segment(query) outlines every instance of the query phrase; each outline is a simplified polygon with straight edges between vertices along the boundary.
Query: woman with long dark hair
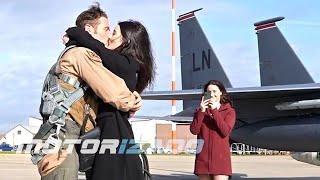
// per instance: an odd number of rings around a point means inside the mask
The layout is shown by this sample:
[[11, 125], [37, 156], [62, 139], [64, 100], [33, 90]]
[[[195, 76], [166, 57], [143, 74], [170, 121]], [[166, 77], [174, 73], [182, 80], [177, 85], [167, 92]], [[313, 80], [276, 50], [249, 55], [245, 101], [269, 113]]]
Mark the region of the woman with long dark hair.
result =
[[229, 140], [229, 136], [235, 123], [236, 115], [235, 111], [232, 107], [231, 100], [224, 86], [220, 81], [214, 80], [210, 80], [204, 87], [204, 95], [201, 100], [200, 107], [196, 111], [194, 115], [193, 121], [190, 126], [190, 130], [192, 134], [197, 135], [198, 141], [204, 143], [198, 144], [198, 148], [202, 146], [201, 151], [196, 156], [194, 173], [199, 177], [199, 180], [226, 180], [232, 175], [231, 160]]
[[[83, 46], [92, 50], [99, 55], [102, 60], [104, 66], [116, 75], [123, 79], [128, 87], [132, 91], [136, 91], [140, 93], [147, 87], [151, 85], [154, 79], [155, 69], [154, 59], [152, 53], [151, 45], [148, 33], [146, 29], [140, 22], [130, 20], [121, 22], [116, 26], [111, 37], [110, 37], [107, 49], [104, 44], [95, 39], [83, 29], [75, 27], [67, 30], [67, 34], [71, 42], [75, 42], [78, 46]], [[105, 139], [115, 139], [119, 140], [119, 145], [117, 149], [117, 154], [111, 154], [108, 149], [102, 154], [97, 153], [95, 159], [92, 172], [86, 177], [94, 180], [105, 179], [116, 180], [139, 180], [143, 179], [141, 164], [138, 151], [128, 154], [129, 148], [138, 149], [134, 147], [135, 143], [132, 128], [128, 120], [129, 116], [129, 112], [123, 112], [118, 110], [109, 104], [104, 103], [99, 99], [99, 107], [96, 121], [101, 130], [101, 142]], [[126, 143], [124, 150], [121, 144]]]

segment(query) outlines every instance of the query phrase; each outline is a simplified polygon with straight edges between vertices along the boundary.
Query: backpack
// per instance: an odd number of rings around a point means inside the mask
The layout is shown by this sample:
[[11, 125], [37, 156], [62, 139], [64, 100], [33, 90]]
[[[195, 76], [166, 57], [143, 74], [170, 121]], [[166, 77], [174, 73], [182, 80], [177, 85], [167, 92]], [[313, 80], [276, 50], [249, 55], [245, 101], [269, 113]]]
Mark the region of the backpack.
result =
[[[57, 62], [52, 66], [45, 79], [42, 91], [41, 100], [39, 111], [42, 117], [44, 122], [36, 134], [33, 139], [44, 139], [45, 136], [54, 129], [55, 131], [54, 133], [50, 134], [46, 142], [52, 146], [56, 146], [59, 139], [59, 135], [61, 128], [65, 126], [65, 119], [70, 110], [70, 107], [81, 98], [82, 98], [89, 87], [85, 84], [79, 82], [79, 81], [72, 77], [62, 73], [58, 74], [57, 72], [57, 68], [60, 62], [62, 56], [69, 50], [77, 46], [70, 46], [65, 48], [59, 56]], [[38, 160], [39, 162], [45, 154], [41, 150], [38, 154], [34, 153], [34, 147], [31, 152], [33, 164], [37, 164]], [[61, 80], [66, 83], [73, 86], [76, 89], [71, 92], [61, 87], [57, 81]]]

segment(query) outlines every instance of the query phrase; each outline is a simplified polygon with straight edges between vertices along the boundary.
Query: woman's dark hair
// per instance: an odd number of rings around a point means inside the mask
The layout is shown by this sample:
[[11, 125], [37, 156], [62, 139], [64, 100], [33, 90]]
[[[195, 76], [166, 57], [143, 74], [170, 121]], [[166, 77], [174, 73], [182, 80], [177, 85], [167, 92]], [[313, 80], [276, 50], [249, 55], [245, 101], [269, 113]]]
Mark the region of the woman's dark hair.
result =
[[207, 89], [209, 85], [216, 85], [218, 87], [222, 94], [220, 99], [220, 103], [223, 104], [230, 103], [232, 106], [232, 102], [231, 99], [229, 95], [226, 91], [225, 87], [224, 87], [223, 83], [217, 80], [211, 80], [205, 84], [204, 87], [203, 92], [207, 92]]
[[155, 73], [155, 67], [154, 58], [152, 52], [151, 45], [148, 33], [145, 27], [138, 21], [129, 20], [118, 23], [120, 27], [123, 38], [123, 43], [119, 47], [114, 50], [118, 51], [121, 54], [134, 59], [137, 60], [140, 65], [140, 69], [138, 73], [138, 78], [136, 87], [136, 91], [140, 93], [144, 90], [147, 86], [152, 87], [154, 79]]

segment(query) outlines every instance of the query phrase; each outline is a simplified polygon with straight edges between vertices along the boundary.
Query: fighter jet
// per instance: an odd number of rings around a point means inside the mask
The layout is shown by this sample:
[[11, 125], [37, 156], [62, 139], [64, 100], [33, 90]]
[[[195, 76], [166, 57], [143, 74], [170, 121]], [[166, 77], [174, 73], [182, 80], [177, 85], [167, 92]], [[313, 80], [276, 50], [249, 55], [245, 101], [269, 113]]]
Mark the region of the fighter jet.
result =
[[181, 70], [182, 84], [182, 90], [172, 91], [152, 91], [143, 93], [142, 97], [146, 100], [183, 100], [183, 110], [175, 115], [159, 118], [179, 122], [191, 122], [194, 111], [198, 106], [203, 92], [202, 85], [212, 79], [216, 79], [224, 83], [233, 101], [233, 105], [237, 113], [237, 117], [236, 124], [231, 135], [231, 140], [258, 147], [269, 149], [300, 152], [303, 151], [320, 151], [320, 82], [316, 84], [275, 23], [284, 19], [284, 17], [278, 17], [258, 22], [254, 24], [258, 40], [260, 69], [261, 87], [235, 88], [233, 87], [212, 48], [195, 15], [195, 12], [202, 9], [198, 9], [179, 16], [178, 21], [180, 36]]

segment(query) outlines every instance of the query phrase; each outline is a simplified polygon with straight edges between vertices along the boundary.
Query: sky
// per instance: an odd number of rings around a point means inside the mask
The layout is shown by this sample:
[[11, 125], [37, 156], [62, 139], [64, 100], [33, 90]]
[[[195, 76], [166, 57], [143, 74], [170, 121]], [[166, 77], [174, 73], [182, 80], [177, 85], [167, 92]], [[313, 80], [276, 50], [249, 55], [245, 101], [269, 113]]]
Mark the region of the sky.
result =
[[[0, 92], [0, 132], [5, 132], [20, 123], [25, 124], [30, 116], [39, 117], [38, 109], [40, 102], [42, 84], [47, 71], [56, 60], [59, 54], [64, 48], [61, 38], [67, 28], [74, 25], [76, 17], [90, 6], [93, 1], [59, 0], [52, 1], [46, 0], [31, 0], [27, 1], [11, 0], [1, 0], [0, 7], [0, 81], [1, 85]], [[234, 87], [260, 86], [257, 40], [253, 24], [258, 21], [284, 15], [284, 20], [277, 23], [279, 28], [315, 81], [320, 82], [319, 68], [320, 64], [320, 34], [320, 13], [318, 9], [320, 1], [314, 0], [305, 1], [299, 0], [263, 0], [259, 1], [249, 0], [176, 0], [176, 16], [195, 9], [202, 8], [196, 15], [212, 47], [220, 61]], [[107, 12], [112, 29], [120, 20], [134, 19], [142, 22], [146, 27], [150, 35], [157, 66], [157, 74], [153, 90], [170, 90], [171, 78], [171, 53], [171, 0], [152, 1], [142, 0], [138, 1], [124, 0], [109, 0], [107, 1], [100, 1], [101, 7]], [[136, 115], [164, 116], [171, 113], [171, 101], [143, 101], [143, 107]], [[179, 36], [176, 37], [177, 56], [176, 63], [177, 89], [181, 89], [179, 45]], [[182, 103], [178, 102], [178, 111], [182, 109]], [[180, 28], [176, 26], [177, 33]]]

